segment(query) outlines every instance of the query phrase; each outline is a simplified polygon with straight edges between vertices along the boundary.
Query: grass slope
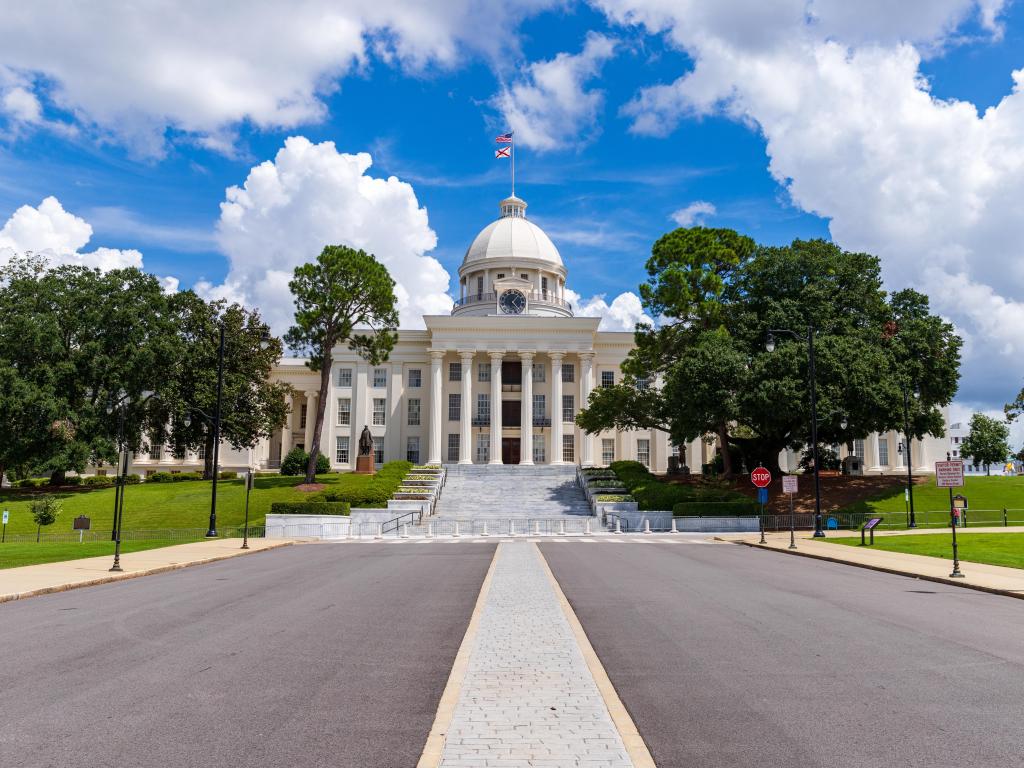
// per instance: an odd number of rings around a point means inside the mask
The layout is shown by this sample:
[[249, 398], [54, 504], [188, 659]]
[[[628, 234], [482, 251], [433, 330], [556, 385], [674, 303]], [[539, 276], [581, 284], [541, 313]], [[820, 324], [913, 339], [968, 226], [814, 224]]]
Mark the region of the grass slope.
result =
[[[114, 556], [114, 542], [85, 542], [81, 544], [73, 543], [7, 543], [0, 545], [0, 569], [102, 556]], [[122, 542], [121, 553], [139, 551], [182, 543], [171, 541], [130, 541]]]
[[[1012, 521], [1024, 522], [1024, 477], [966, 477], [964, 487], [953, 491], [967, 497], [969, 504], [968, 522], [981, 525], [983, 521], [1002, 524], [1002, 508], [1009, 509], [1008, 516]], [[949, 489], [935, 487], [934, 478], [926, 478], [914, 486], [915, 511], [919, 524], [936, 525], [948, 525]], [[887, 489], [879, 494], [846, 507], [841, 511], [905, 516], [904, 486]]]
[[[960, 559], [964, 561], [1019, 568], [1024, 568], [1024, 533], [958, 533], [957, 541]], [[950, 533], [936, 534], [920, 534], [877, 537], [873, 548], [904, 553], [952, 559], [952, 541]], [[836, 538], [824, 539], [830, 543], [852, 546], [861, 546], [859, 538]]]

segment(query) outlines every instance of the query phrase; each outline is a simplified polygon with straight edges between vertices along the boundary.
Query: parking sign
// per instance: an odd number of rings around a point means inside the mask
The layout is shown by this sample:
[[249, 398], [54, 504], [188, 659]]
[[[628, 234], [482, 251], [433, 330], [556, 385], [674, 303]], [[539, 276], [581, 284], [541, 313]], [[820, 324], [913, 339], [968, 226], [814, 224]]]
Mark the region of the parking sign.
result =
[[960, 487], [964, 485], [963, 461], [939, 461], [935, 463], [937, 487], [948, 488]]

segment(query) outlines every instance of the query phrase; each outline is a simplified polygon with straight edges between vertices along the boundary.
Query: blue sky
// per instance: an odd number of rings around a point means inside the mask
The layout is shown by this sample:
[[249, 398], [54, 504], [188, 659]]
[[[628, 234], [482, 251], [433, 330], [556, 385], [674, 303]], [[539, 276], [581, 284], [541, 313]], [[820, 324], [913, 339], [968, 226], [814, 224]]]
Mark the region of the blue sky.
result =
[[[606, 327], [628, 325], [640, 316], [634, 302], [613, 303], [640, 283], [651, 242], [676, 225], [672, 215], [700, 202], [707, 224], [737, 228], [766, 244], [819, 236], [882, 255], [890, 288], [916, 284], [968, 338], [961, 408], [998, 408], [1018, 391], [1024, 374], [1018, 338], [1024, 318], [1024, 277], [1010, 233], [1024, 223], [1008, 200], [1024, 189], [1024, 164], [1012, 158], [1024, 135], [1024, 111], [1011, 74], [1024, 66], [1024, 10], [1002, 0], [909, 0], [897, 10], [873, 0], [854, 13], [836, 0], [725, 1], [712, 8], [689, 1], [605, 0], [591, 4], [526, 0], [509, 3], [465, 0], [433, 6], [391, 0], [368, 5], [360, 0], [292, 14], [285, 6], [248, 14], [244, 4], [184, 4], [175, 11], [138, 2], [135, 19], [115, 20], [97, 8], [65, 20], [44, 2], [22, 19], [0, 21], [0, 223], [52, 195], [69, 216], [26, 215], [0, 235], [0, 249], [52, 248], [58, 257], [88, 262], [97, 247], [137, 251], [146, 269], [188, 287], [245, 300], [280, 322], [287, 317], [273, 269], [316, 256], [309, 229], [381, 251], [410, 295], [402, 321], [438, 305], [443, 286], [434, 259], [453, 276], [466, 247], [508, 191], [508, 163], [493, 160], [494, 134], [517, 127], [517, 192], [530, 203], [529, 215], [551, 234], [570, 270], [570, 284], [590, 313], [610, 313]], [[244, 200], [225, 236], [221, 204], [263, 162], [301, 165], [287, 188], [291, 203], [268, 213], [268, 198]], [[369, 152], [373, 167], [342, 182], [338, 157], [294, 147], [281, 156], [288, 136], [335, 144], [337, 156]], [[360, 191], [361, 178], [405, 181], [368, 197]], [[87, 244], [63, 231], [80, 219], [93, 229]], [[51, 36], [50, 52], [23, 42], [29, 32]], [[212, 48], [200, 38], [208, 33], [224, 43]], [[273, 242], [266, 257], [256, 233]], [[407, 209], [412, 198], [427, 216]]]

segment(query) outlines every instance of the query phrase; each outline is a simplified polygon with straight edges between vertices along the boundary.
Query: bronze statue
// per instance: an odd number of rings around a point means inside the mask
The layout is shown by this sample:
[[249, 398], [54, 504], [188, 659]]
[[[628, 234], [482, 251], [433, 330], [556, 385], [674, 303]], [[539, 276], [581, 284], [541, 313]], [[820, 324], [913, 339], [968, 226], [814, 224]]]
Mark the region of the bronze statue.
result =
[[364, 425], [364, 428], [361, 433], [359, 440], [359, 455], [364, 456], [371, 455], [373, 451], [373, 439], [367, 425]]

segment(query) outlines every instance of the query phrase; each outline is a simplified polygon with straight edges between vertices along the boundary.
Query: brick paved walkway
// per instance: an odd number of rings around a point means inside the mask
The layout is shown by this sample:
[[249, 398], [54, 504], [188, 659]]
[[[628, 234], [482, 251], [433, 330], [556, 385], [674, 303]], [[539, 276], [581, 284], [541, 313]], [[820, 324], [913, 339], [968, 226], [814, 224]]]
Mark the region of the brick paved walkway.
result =
[[523, 541], [500, 544], [493, 578], [480, 619], [461, 693], [447, 735], [441, 763], [446, 768], [524, 768], [528, 766], [625, 768], [633, 765], [548, 579], [535, 545]]

